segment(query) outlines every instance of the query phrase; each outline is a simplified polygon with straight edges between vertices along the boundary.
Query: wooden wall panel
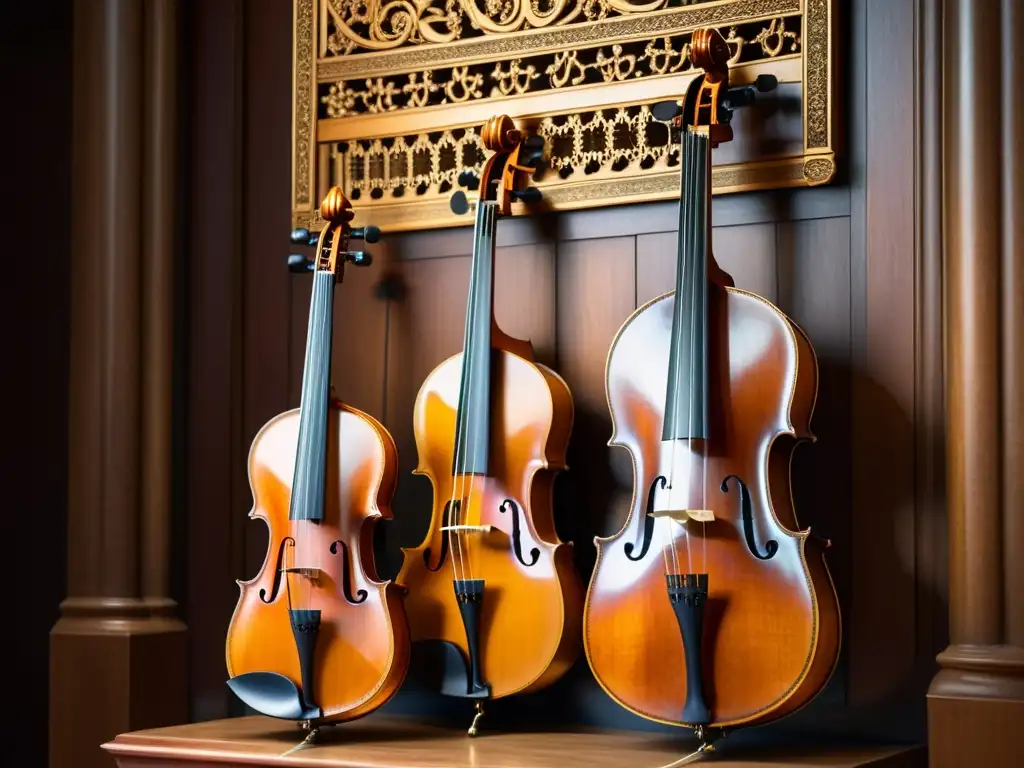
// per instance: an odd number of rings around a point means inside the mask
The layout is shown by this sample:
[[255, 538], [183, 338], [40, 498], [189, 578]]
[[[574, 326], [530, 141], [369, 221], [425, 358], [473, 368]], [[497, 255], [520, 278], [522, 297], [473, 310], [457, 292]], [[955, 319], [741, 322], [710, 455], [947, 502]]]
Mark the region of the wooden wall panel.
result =
[[576, 562], [585, 574], [592, 569], [595, 553], [591, 543], [594, 535], [608, 535], [620, 527], [628, 512], [630, 473], [630, 461], [625, 451], [606, 446], [611, 434], [611, 423], [604, 386], [604, 369], [610, 344], [619, 328], [636, 306], [635, 269], [636, 252], [635, 237], [577, 241], [560, 245], [558, 256], [558, 369], [573, 393], [575, 414], [568, 454], [568, 472], [558, 481], [556, 518], [560, 536], [575, 543]]
[[[496, 253], [494, 311], [497, 322], [504, 331], [514, 337], [531, 341], [538, 361], [551, 366], [554, 362], [556, 354], [555, 308], [556, 304], [555, 249], [551, 242], [518, 246], [499, 247]], [[463, 307], [467, 303], [463, 295], [462, 300]]]
[[[718, 197], [712, 206], [713, 246], [720, 264], [744, 287], [773, 301], [805, 329], [816, 349], [820, 368], [819, 398], [812, 425], [819, 441], [796, 451], [793, 468], [796, 509], [801, 523], [835, 542], [828, 561], [843, 603], [848, 632], [841, 670], [827, 694], [780, 728], [913, 738], [922, 732], [914, 719], [898, 713], [923, 709], [923, 688], [904, 685], [933, 643], [921, 641], [914, 617], [920, 595], [914, 547], [932, 546], [919, 538], [915, 503], [913, 420], [917, 375], [914, 230], [905, 220], [912, 208], [914, 152], [902, 104], [910, 102], [915, 84], [907, 23], [913, 20], [912, 0], [853, 0], [846, 22], [851, 75], [851, 139], [844, 186]], [[673, 203], [655, 203], [503, 221], [498, 230], [496, 314], [506, 332], [532, 340], [538, 357], [563, 375], [574, 393], [576, 411], [567, 472], [555, 484], [558, 535], [574, 544], [584, 580], [593, 564], [592, 537], [615, 532], [626, 514], [632, 482], [628, 456], [606, 445], [612, 431], [604, 390], [604, 368], [610, 341], [636, 306], [673, 288], [677, 214]], [[397, 571], [401, 547], [420, 543], [430, 518], [430, 482], [410, 474], [417, 460], [411, 424], [414, 399], [425, 377], [438, 363], [461, 349], [472, 227], [395, 235], [372, 247], [376, 264], [364, 270], [349, 269], [337, 296], [334, 376], [341, 396], [385, 421], [399, 446], [400, 470], [394, 522], [387, 524], [379, 571], [388, 578]], [[204, 367], [192, 380], [198, 411], [228, 434], [194, 437], [192, 444], [228, 476], [254, 430], [270, 413], [297, 405], [309, 294], [308, 278], [286, 273], [286, 226], [252, 221], [277, 193], [248, 192], [244, 333], [232, 335], [231, 314], [238, 307], [215, 305], [217, 295], [230, 298], [235, 274], [227, 266], [196, 282], [197, 317], [216, 320], [209, 340], [197, 329], [192, 338]], [[191, 465], [200, 479], [190, 541], [205, 558], [230, 556], [246, 536], [247, 489], [226, 492], [196, 458]], [[592, 723], [643, 728], [646, 723], [619, 710], [598, 687], [582, 661], [550, 694], [502, 704], [502, 712], [536, 720], [550, 701]], [[201, 673], [193, 672], [197, 700], [222, 685], [219, 627], [226, 625], [223, 594], [203, 604], [202, 568], [190, 571], [201, 637], [193, 645]], [[274, 120], [258, 134], [269, 141], [286, 131], [289, 115], [269, 109], [287, 97], [288, 83], [268, 75], [268, 96], [248, 86], [246, 120]], [[246, 143], [246, 186], [277, 184], [283, 164], [275, 157], [261, 176], [255, 140]], [[244, 339], [245, 390], [245, 423], [237, 423], [230, 397], [238, 337]], [[255, 34], [288, 39], [287, 24], [277, 31], [263, 19], [244, 36], [249, 55], [259, 55]], [[386, 274], [394, 274], [403, 292], [392, 300], [377, 299], [376, 286]], [[233, 457], [212, 457], [203, 440], [221, 449], [232, 444]], [[238, 577], [233, 559], [217, 571], [222, 579]], [[282, 16], [264, 1], [249, 13]], [[217, 385], [210, 393], [200, 392], [203, 374]], [[424, 700], [406, 699], [408, 711], [422, 711]], [[207, 517], [214, 504], [228, 507]], [[214, 540], [199, 541], [208, 529]]]

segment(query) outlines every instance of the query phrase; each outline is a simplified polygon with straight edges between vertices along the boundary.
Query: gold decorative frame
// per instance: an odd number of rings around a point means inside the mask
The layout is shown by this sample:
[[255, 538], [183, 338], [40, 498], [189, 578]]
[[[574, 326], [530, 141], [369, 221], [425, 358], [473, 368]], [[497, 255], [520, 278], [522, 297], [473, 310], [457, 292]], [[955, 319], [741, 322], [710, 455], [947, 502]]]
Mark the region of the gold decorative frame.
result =
[[739, 154], [713, 166], [714, 193], [825, 184], [835, 176], [834, 91], [834, 0], [294, 0], [292, 217], [294, 226], [322, 227], [316, 204], [331, 185], [338, 184], [353, 200], [358, 222], [371, 221], [389, 232], [466, 224], [469, 218], [451, 214], [447, 203], [463, 170], [479, 170], [483, 157], [478, 128], [493, 114], [504, 113], [544, 139], [542, 165], [534, 179], [550, 208], [561, 210], [672, 198], [678, 196], [678, 148], [669, 141], [667, 127], [651, 118], [650, 104], [682, 96], [694, 73], [688, 57], [688, 39], [696, 27], [715, 26], [725, 35], [733, 52], [731, 74], [734, 84], [752, 83], [762, 72], [774, 74], [781, 85], [775, 95], [799, 102], [799, 121], [780, 148], [765, 150], [748, 137]]

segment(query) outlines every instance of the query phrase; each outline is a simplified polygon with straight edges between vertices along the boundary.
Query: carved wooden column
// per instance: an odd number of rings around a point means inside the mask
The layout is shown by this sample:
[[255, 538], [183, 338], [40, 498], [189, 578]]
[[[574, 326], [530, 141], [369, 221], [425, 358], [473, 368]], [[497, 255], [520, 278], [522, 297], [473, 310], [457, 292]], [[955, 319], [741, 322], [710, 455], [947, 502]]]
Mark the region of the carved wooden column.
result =
[[929, 691], [929, 737], [931, 766], [1018, 766], [1024, 718], [1024, 580], [1021, 562], [1024, 547], [1022, 383], [1024, 232], [1024, 193], [1019, 172], [1024, 156], [1023, 58], [1018, 49], [1024, 15], [1013, 0], [946, 0], [944, 17], [943, 142], [946, 286], [947, 476], [949, 521], [950, 645], [938, 658], [941, 668]]
[[185, 625], [177, 619], [168, 588], [171, 433], [172, 312], [176, 185], [177, 0], [79, 0], [74, 5], [73, 224], [66, 250], [72, 275], [70, 423], [69, 427], [68, 594], [51, 635], [50, 690], [50, 766], [110, 765], [99, 744], [125, 731], [187, 720]]

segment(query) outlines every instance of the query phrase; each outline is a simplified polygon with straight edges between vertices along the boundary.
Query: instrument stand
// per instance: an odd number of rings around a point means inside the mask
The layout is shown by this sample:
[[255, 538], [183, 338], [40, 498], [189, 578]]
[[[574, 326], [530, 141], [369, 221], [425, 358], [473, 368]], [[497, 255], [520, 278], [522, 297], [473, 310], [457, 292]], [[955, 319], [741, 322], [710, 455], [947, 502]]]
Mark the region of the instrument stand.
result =
[[479, 721], [485, 716], [484, 703], [480, 700], [474, 701], [475, 709], [475, 713], [470, 727], [467, 732], [470, 737], [475, 737], [478, 732], [478, 727]]

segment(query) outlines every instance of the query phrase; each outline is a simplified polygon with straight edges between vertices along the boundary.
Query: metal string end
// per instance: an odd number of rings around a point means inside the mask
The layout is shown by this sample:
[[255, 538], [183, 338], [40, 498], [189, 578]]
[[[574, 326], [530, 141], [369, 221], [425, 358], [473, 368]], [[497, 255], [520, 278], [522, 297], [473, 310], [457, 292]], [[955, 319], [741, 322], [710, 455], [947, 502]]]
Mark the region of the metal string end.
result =
[[484, 709], [484, 705], [482, 701], [475, 701], [475, 713], [471, 725], [468, 730], [468, 736], [473, 737], [477, 736], [478, 732], [478, 726], [485, 713]]

